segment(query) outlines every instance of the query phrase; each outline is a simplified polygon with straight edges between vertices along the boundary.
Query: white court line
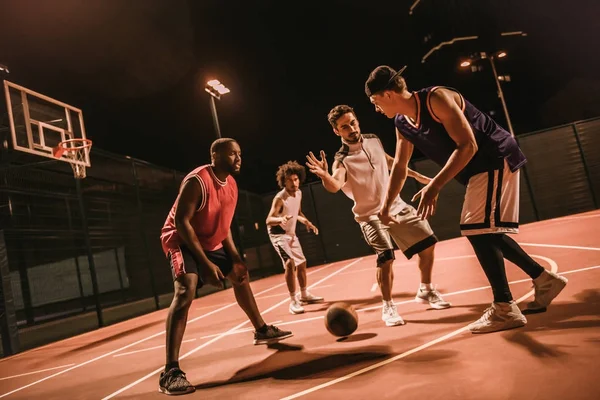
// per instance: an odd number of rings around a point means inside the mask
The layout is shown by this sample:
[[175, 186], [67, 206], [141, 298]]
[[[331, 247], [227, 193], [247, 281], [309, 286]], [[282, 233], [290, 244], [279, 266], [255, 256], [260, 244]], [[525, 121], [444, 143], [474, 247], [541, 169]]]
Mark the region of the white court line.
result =
[[[152, 350], [161, 349], [165, 348], [165, 345], [159, 345], [161, 346], [156, 346], [139, 350], [113, 355], [113, 357], [118, 357], [137, 353]], [[253, 328], [246, 328], [241, 330], [236, 331], [235, 333], [240, 333], [244, 332], [253, 331]], [[205, 339], [214, 337], [219, 336], [219, 334], [210, 335], [201, 337], [199, 339]], [[267, 322], [268, 325], [272, 325], [281, 323], [284, 321], [278, 320], [277, 321]], [[182, 341], [182, 343], [191, 342], [197, 340], [196, 337], [192, 339]]]
[[[277, 294], [271, 295], [258, 297], [255, 299], [263, 299], [275, 297], [281, 296], [283, 295], [288, 296], [291, 294], [287, 293], [279, 293]], [[318, 287], [313, 289], [318, 289], [335, 286], [331, 284], [329, 285], [323, 285]]]
[[[188, 352], [179, 358], [179, 360], [184, 359], [205, 347], [217, 341], [242, 327], [250, 321], [245, 319], [245, 321], [214, 338], [206, 342], [200, 346]], [[161, 367], [130, 384], [110, 394], [101, 400], [107, 400], [112, 398], [149, 378], [155, 375], [164, 369], [164, 366]], [[308, 290], [318, 285], [328, 279], [338, 274], [348, 268], [361, 261], [363, 257], [357, 259], [336, 271], [330, 274], [313, 284], [308, 286]], [[289, 300], [286, 298], [260, 314], [263, 315], [273, 310]]]
[[600, 265], [596, 266], [595, 266], [578, 269], [574, 270], [571, 270], [559, 273], [559, 275], [564, 275], [572, 273], [580, 272], [590, 270], [596, 269], [600, 268]]
[[[475, 255], [463, 255], [459, 256], [444, 257], [436, 258], [434, 262], [452, 260], [467, 258], [475, 258]], [[401, 262], [392, 264], [394, 268], [399, 267], [416, 265], [417, 261], [405, 261]], [[351, 272], [345, 272], [344, 275], [349, 274], [353, 274], [366, 271], [375, 271], [377, 267], [373, 265], [373, 267], [350, 271]]]
[[[18, 388], [6, 393], [0, 395], [0, 398], [2, 398], [50, 379], [75, 369], [89, 364], [114, 354], [161, 335], [165, 333], [164, 329], [163, 331], [159, 332], [120, 348], [106, 353], [82, 363], [74, 365], [64, 370], [33, 382], [24, 386]], [[186, 325], [221, 311], [237, 304], [238, 303], [232, 303], [188, 321]], [[258, 295], [263, 294], [275, 289], [285, 284], [284, 282], [262, 291], [257, 294]], [[335, 264], [336, 263], [334, 263], [327, 265], [310, 272], [306, 275], [318, 272]]]
[[[447, 297], [455, 295], [490, 289], [491, 288], [489, 285], [480, 287], [453, 292], [443, 294], [443, 297]], [[307, 322], [324, 318], [324, 314], [319, 316], [295, 320], [279, 323], [278, 326], [282, 326], [300, 323]], [[364, 308], [356, 309], [356, 313], [380, 309], [383, 305], [373, 306]], [[508, 281], [509, 285], [525, 282], [531, 282], [531, 278], [527, 278], [525, 279], [517, 280], [509, 282]], [[397, 306], [406, 304], [415, 303], [414, 299], [397, 302], [393, 303]], [[248, 330], [240, 330], [238, 331], [230, 332], [229, 335], [232, 335], [245, 332]], [[217, 336], [219, 335], [217, 334], [206, 336], [200, 339], [207, 338]], [[591, 269], [595, 267], [590, 268], [585, 269]]]
[[596, 214], [592, 215], [576, 216], [562, 217], [560, 217], [556, 220], [575, 220], [592, 218], [596, 218], [600, 217], [600, 214]]
[[[247, 332], [254, 331], [254, 328], [245, 328], [231, 333], [230, 334], [244, 333]], [[273, 325], [278, 324], [276, 325], [280, 325], [284, 322], [282, 320], [279, 320], [271, 322], [266, 322], [267, 325]], [[221, 335], [219, 334], [210, 334], [212, 335], [208, 335], [200, 337], [199, 339], [207, 339], [215, 337]]]
[[[362, 369], [333, 380], [324, 383], [308, 389], [280, 399], [281, 400], [291, 400], [333, 385], [386, 365], [401, 359], [439, 343], [458, 335], [459, 334], [468, 330], [468, 325], [461, 328], [405, 352], [378, 363], [374, 364]], [[550, 264], [553, 272], [558, 272], [558, 264], [553, 260], [545, 257], [530, 255], [533, 257], [537, 257], [544, 260]], [[519, 303], [529, 297], [535, 292], [533, 289], [515, 301]]]
[[[160, 349], [165, 348], [165, 345], [159, 345], [161, 346], [156, 346], [133, 351], [129, 352], [122, 353], [114, 355], [112, 356], [115, 357], [120, 357], [122, 356], [134, 354], [151, 350]], [[191, 339], [182, 341], [182, 343], [184, 343], [191, 342], [196, 340], [196, 338]]]
[[574, 249], [585, 250], [600, 251], [600, 248], [592, 247], [585, 247], [577, 246], [563, 245], [545, 244], [527, 243], [523, 243], [519, 242], [520, 245], [527, 246], [538, 247], [559, 248]]
[[48, 371], [62, 368], [66, 368], [71, 366], [75, 364], [68, 364], [66, 365], [60, 366], [31, 372], [5, 377], [0, 378], [0, 381], [3, 380], [25, 376], [29, 375]]
[[[489, 285], [475, 288], [462, 290], [443, 294], [443, 297], [448, 297], [466, 293], [489, 289], [491, 288]], [[282, 326], [294, 324], [307, 322], [315, 320], [323, 319], [324, 315], [313, 317], [300, 319], [279, 323], [278, 326]], [[563, 275], [591, 270], [600, 268], [600, 264], [599, 266], [593, 266], [559, 273], [559, 275]], [[383, 307], [381, 305], [374, 306], [365, 308], [357, 309], [356, 312], [361, 312], [379, 309]], [[531, 278], [522, 279], [508, 282], [511, 285], [526, 282], [531, 282]], [[395, 306], [413, 303], [416, 301], [412, 299], [399, 302], [395, 302]], [[230, 335], [245, 332], [245, 330], [239, 330], [241, 331], [231, 332]], [[200, 338], [202, 339], [212, 337], [218, 335], [211, 335]]]
[[[454, 292], [444, 293], [442, 297], [448, 297], [457, 295], [467, 293], [489, 289], [492, 287], [488, 285], [475, 288], [461, 290]], [[290, 321], [279, 323], [279, 326], [282, 326], [306, 322], [325, 318], [323, 314], [319, 316], [301, 319], [297, 319]], [[600, 266], [594, 266], [560, 273], [560, 275], [577, 272], [580, 272], [597, 268], [600, 268]], [[356, 313], [361, 312], [375, 310], [382, 308], [382, 305], [356, 309]], [[508, 282], [511, 285], [526, 282], [531, 282], [531, 278], [526, 278], [524, 279], [516, 280]], [[394, 303], [396, 306], [413, 303], [416, 301], [412, 299]], [[229, 333], [231, 335], [246, 332], [246, 329]], [[217, 336], [218, 334], [203, 336], [201, 339]], [[463, 257], [473, 257], [475, 256], [467, 255]]]

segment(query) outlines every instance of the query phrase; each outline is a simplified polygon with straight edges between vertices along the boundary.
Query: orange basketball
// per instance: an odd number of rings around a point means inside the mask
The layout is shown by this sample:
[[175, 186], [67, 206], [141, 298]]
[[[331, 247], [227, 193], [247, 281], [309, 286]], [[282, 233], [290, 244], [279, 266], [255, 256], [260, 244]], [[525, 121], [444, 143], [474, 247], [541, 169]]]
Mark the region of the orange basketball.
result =
[[343, 302], [338, 302], [331, 305], [326, 312], [325, 321], [326, 328], [333, 336], [344, 337], [350, 335], [357, 329], [358, 323], [358, 317], [354, 307], [350, 304]]

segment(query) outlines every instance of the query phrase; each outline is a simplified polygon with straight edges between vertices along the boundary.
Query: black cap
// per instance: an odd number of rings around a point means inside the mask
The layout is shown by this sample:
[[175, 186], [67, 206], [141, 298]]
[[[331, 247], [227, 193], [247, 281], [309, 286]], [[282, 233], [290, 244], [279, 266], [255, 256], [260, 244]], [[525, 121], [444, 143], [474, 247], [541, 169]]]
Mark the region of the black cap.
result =
[[392, 68], [388, 66], [380, 66], [372, 71], [368, 79], [365, 84], [365, 94], [369, 97], [382, 91], [388, 89], [398, 76], [400, 76], [406, 70], [407, 66], [402, 67], [399, 71], [396, 71]]

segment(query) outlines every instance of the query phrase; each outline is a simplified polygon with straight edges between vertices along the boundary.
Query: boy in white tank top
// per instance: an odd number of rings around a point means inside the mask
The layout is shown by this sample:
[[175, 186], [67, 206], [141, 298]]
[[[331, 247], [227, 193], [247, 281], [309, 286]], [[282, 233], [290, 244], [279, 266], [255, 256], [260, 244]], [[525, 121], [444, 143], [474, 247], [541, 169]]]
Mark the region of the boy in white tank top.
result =
[[[323, 301], [323, 297], [315, 296], [307, 291], [306, 260], [296, 233], [296, 226], [298, 221], [305, 225], [308, 230], [318, 235], [318, 228], [310, 222], [301, 210], [302, 193], [299, 188], [305, 177], [305, 168], [293, 160], [279, 167], [276, 176], [278, 184], [282, 190], [275, 195], [271, 208], [266, 220], [270, 239], [276, 251], [279, 255], [285, 268], [285, 277], [291, 300], [289, 310], [291, 314], [299, 314], [305, 312], [301, 303], [314, 303]], [[296, 276], [300, 287], [300, 294], [296, 294]]]

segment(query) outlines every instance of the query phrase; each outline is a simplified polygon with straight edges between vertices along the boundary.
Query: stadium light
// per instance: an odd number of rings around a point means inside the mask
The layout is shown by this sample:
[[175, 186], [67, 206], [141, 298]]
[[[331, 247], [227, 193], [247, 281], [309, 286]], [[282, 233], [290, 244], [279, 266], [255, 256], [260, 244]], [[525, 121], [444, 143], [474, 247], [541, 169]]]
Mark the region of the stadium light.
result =
[[219, 124], [216, 106], [215, 99], [220, 100], [221, 96], [225, 94], [230, 93], [230, 89], [229, 89], [217, 79], [212, 79], [207, 82], [205, 86], [205, 91], [210, 94], [210, 106], [214, 124], [217, 138], [221, 138], [220, 126]]

